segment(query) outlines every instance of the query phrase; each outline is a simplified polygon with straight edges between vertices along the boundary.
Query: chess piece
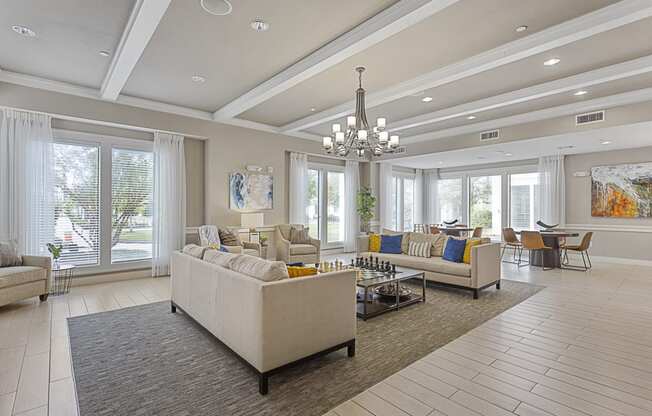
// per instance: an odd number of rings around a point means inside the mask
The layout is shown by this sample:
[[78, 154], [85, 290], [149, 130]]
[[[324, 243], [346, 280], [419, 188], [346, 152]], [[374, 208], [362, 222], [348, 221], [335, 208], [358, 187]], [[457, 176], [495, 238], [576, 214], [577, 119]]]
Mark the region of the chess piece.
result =
[[375, 270], [379, 270], [379, 260], [377, 256], [375, 259]]
[[354, 261], [354, 259], [351, 259], [350, 267], [353, 268], [355, 266]]
[[397, 265], [393, 264], [391, 265], [392, 273], [396, 273], [396, 266]]

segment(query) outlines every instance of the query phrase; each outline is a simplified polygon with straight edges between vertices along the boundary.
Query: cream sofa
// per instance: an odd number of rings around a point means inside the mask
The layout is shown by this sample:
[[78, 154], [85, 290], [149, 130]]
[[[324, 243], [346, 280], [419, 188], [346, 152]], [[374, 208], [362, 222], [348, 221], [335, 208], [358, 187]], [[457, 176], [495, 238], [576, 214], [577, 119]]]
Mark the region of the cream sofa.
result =
[[50, 257], [40, 256], [26, 256], [22, 256], [22, 266], [4, 267], [0, 268], [0, 307], [14, 302], [35, 296], [39, 296], [41, 301], [47, 300], [50, 286], [51, 272], [51, 261]]
[[[327, 353], [346, 347], [351, 358], [355, 352], [356, 318], [355, 273], [351, 271], [336, 272], [307, 277], [280, 280], [267, 282], [230, 269], [234, 264], [222, 266], [215, 263], [224, 258], [223, 253], [215, 254], [216, 250], [205, 250], [204, 255], [197, 251], [194, 256], [177, 251], [171, 255], [171, 304], [172, 312], [179, 308], [211, 333], [257, 372], [259, 379], [259, 390], [262, 395], [268, 392], [268, 377], [291, 364], [310, 357]], [[245, 258], [248, 262], [252, 256], [225, 254], [229, 256]], [[287, 270], [283, 264], [275, 262], [282, 267], [287, 277]], [[253, 259], [258, 262], [273, 263], [262, 259]]]
[[320, 263], [320, 240], [310, 238], [310, 244], [292, 244], [290, 241], [290, 231], [293, 226], [302, 230], [304, 226], [299, 224], [282, 224], [276, 226], [275, 233], [276, 259], [287, 264], [302, 262], [308, 264]]
[[[439, 283], [472, 290], [474, 299], [478, 298], [480, 290], [494, 285], [500, 290], [501, 269], [500, 254], [500, 243], [484, 243], [471, 248], [471, 264], [457, 263], [445, 260], [438, 256], [426, 258], [407, 255], [405, 249], [402, 254], [392, 254], [373, 252], [369, 252], [369, 238], [361, 235], [357, 240], [358, 255], [363, 257], [376, 256], [382, 261], [389, 261], [393, 264], [413, 269], [423, 270], [428, 281]], [[413, 233], [403, 233], [403, 238], [408, 238]]]

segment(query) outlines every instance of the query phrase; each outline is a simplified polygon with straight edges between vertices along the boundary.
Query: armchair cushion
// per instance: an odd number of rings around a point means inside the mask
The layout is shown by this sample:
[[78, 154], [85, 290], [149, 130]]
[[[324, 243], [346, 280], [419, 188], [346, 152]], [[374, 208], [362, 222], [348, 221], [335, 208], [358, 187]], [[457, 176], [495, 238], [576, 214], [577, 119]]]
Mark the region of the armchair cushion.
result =
[[303, 228], [298, 228], [292, 227], [290, 231], [290, 242], [293, 244], [309, 244], [310, 242], [309, 230], [307, 227]]
[[218, 231], [221, 244], [228, 246], [237, 246], [241, 245], [241, 243], [238, 237], [231, 231], [226, 229], [221, 229], [221, 227]]
[[291, 244], [290, 249], [290, 255], [294, 255], [313, 254], [317, 252], [317, 248], [314, 246], [310, 244]]

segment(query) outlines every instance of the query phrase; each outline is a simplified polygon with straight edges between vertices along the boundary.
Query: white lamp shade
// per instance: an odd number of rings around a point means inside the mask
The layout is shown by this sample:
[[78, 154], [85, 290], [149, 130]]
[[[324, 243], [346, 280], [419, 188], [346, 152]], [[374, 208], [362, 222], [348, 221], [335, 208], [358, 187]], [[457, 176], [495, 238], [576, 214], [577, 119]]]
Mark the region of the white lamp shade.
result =
[[376, 123], [378, 128], [385, 128], [386, 126], [386, 119], [384, 118], [377, 118], [377, 123]]
[[393, 147], [397, 147], [399, 144], [399, 136], [397, 135], [394, 135], [390, 136], [390, 145]]
[[332, 125], [332, 132], [335, 133], [339, 132], [341, 131], [341, 127], [339, 123], [336, 123]]
[[339, 131], [335, 133], [335, 139], [336, 143], [341, 144], [344, 142], [345, 138], [344, 132], [339, 132]]
[[254, 229], [252, 228], [262, 227], [264, 224], [264, 213], [241, 213], [241, 226], [244, 228]]
[[354, 116], [348, 116], [347, 119], [347, 126], [351, 127], [355, 126], [356, 122], [356, 117]]
[[323, 147], [326, 148], [332, 147], [332, 138], [328, 136], [324, 136], [326, 137], [323, 137]]
[[388, 142], [389, 138], [389, 133], [386, 131], [381, 131], [380, 133], [379, 131], [378, 137], [379, 143], [384, 145], [385, 144]]
[[358, 138], [363, 141], [367, 139], [367, 130], [359, 130], [358, 133]]

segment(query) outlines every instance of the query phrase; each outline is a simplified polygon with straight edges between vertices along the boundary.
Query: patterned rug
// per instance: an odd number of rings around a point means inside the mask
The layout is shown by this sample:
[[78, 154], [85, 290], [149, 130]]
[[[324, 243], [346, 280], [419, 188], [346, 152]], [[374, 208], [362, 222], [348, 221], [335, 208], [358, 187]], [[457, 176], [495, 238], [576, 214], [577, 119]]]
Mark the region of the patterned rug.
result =
[[345, 349], [299, 365], [270, 378], [270, 390], [267, 396], [258, 395], [257, 375], [182, 313], [171, 314], [168, 301], [72, 318], [68, 320], [74, 374], [81, 416], [115, 415], [221, 415], [320, 415], [498, 314], [538, 292], [542, 287], [503, 279], [501, 290], [487, 289], [481, 292], [480, 300], [473, 300], [470, 291], [428, 285], [427, 302], [410, 306], [398, 312], [392, 312], [364, 321], [358, 320], [356, 354], [352, 359], [347, 357]]

